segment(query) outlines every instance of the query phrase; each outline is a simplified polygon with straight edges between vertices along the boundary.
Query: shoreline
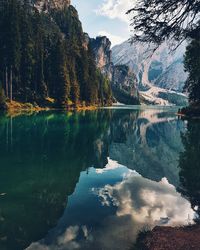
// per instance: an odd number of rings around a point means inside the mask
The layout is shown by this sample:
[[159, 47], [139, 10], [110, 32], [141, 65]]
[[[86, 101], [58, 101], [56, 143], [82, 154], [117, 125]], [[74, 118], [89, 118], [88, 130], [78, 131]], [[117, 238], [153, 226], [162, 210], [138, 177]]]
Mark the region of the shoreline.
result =
[[179, 250], [185, 249], [183, 250], [189, 250], [191, 249], [198, 250], [200, 245], [200, 225], [196, 224], [198, 225], [191, 225], [183, 227], [164, 227], [159, 226], [155, 227], [152, 231], [145, 232], [141, 232], [136, 243], [135, 247], [140, 247], [140, 249], [145, 250], [170, 250], [174, 249]]
[[30, 103], [24, 103], [16, 101], [11, 101], [13, 102], [6, 102], [6, 107], [8, 107], [4, 110], [3, 111], [8, 114], [11, 115], [19, 115], [25, 113], [31, 113], [45, 111], [62, 110], [67, 112], [68, 111], [75, 111], [79, 112], [84, 111], [89, 111], [96, 110], [100, 108], [100, 106], [91, 105], [87, 106], [78, 105], [76, 107], [72, 105], [65, 109], [57, 108], [49, 106], [43, 107], [42, 107], [38, 105], [34, 105]]
[[180, 109], [179, 108], [178, 115], [178, 116], [186, 119], [200, 119], [200, 106], [198, 105], [194, 106], [196, 105], [192, 106], [193, 105], [185, 107], [184, 107]]
[[[86, 106], [80, 104], [76, 106], [72, 104], [65, 108], [59, 108], [53, 107], [52, 103], [50, 102], [45, 106], [43, 107], [36, 104], [19, 102], [18, 101], [14, 101], [10, 102], [6, 102], [6, 109], [2, 110], [3, 112], [8, 114], [11, 115], [19, 115], [25, 113], [31, 113], [45, 111], [54, 111], [52, 110], [59, 111], [67, 111], [65, 112], [72, 111], [80, 112], [83, 111], [91, 111], [99, 109], [108, 107], [109, 106], [105, 106], [91, 105]], [[176, 113], [177, 116], [182, 119], [200, 119], [200, 107], [183, 107], [177, 112]], [[114, 104], [110, 106], [109, 107], [114, 107], [127, 106], [125, 105], [118, 105]], [[143, 104], [139, 106], [143, 107]], [[155, 107], [159, 107], [156, 104]]]

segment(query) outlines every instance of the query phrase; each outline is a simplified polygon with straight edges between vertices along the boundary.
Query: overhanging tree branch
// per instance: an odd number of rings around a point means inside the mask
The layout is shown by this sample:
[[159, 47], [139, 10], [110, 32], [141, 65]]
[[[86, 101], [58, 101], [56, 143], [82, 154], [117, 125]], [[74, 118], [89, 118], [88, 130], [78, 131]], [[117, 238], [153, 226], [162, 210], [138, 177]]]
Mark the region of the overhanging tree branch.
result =
[[137, 0], [135, 4], [131, 9], [127, 11], [127, 14], [132, 14], [131, 25], [134, 29], [133, 41], [135, 40], [143, 42], [151, 42], [160, 45], [164, 40], [169, 39], [173, 39], [179, 42], [186, 39], [192, 33], [194, 34], [195, 29], [197, 29], [200, 17], [200, 0], [142, 0]]

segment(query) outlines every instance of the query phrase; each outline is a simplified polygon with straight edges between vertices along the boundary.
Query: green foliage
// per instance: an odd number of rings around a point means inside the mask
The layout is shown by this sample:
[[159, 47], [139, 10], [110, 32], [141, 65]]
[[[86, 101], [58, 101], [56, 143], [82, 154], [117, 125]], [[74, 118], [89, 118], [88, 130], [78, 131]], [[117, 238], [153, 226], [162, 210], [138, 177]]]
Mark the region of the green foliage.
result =
[[200, 4], [199, 0], [170, 0], [166, 1], [160, 0], [137, 0], [133, 2], [133, 6], [127, 13], [132, 14], [131, 25], [134, 29], [134, 40], [150, 43], [151, 42], [155, 44], [159, 45], [167, 39], [173, 39], [180, 43], [194, 32], [195, 34], [199, 27], [197, 23], [199, 20]]
[[3, 84], [3, 88], [8, 98], [12, 92], [14, 100], [41, 104], [45, 105], [47, 97], [54, 98], [57, 106], [62, 107], [67, 107], [69, 102], [78, 105], [82, 103], [86, 103], [86, 105], [104, 105], [111, 102], [111, 92], [108, 81], [97, 70], [94, 58], [91, 50], [87, 45], [80, 21], [76, 9], [71, 6], [61, 10], [51, 9], [49, 14], [41, 13], [34, 9], [25, 0], [22, 4], [17, 0], [9, 0], [3, 2], [0, 8], [0, 32], [2, 36], [0, 40], [0, 80]]
[[59, 40], [56, 45], [56, 48], [54, 60], [54, 78], [55, 81], [54, 84], [55, 87], [56, 85], [54, 98], [56, 99], [57, 103], [57, 105], [61, 107], [65, 107], [70, 97], [70, 82], [69, 73], [67, 68], [63, 42], [62, 40]]
[[124, 89], [120, 89], [119, 87], [114, 86], [113, 85], [112, 90], [117, 100], [121, 103], [126, 103], [128, 105], [138, 105], [140, 104], [139, 100], [137, 96], [130, 96], [130, 93], [128, 92]]
[[6, 108], [6, 104], [4, 103], [6, 103], [6, 99], [4, 91], [0, 83], [0, 110], [4, 110]]
[[175, 93], [171, 92], [173, 93], [168, 92], [170, 93], [163, 92], [159, 92], [158, 95], [158, 97], [170, 102], [171, 103], [178, 106], [186, 106], [188, 105], [188, 101], [187, 97], [186, 97], [183, 95], [182, 95]]
[[194, 38], [188, 46], [186, 51], [184, 65], [185, 63], [185, 68], [186, 70], [189, 74], [188, 78], [185, 84], [185, 88], [189, 93], [189, 98], [190, 104], [195, 105], [200, 105], [200, 39], [196, 38], [195, 40]]

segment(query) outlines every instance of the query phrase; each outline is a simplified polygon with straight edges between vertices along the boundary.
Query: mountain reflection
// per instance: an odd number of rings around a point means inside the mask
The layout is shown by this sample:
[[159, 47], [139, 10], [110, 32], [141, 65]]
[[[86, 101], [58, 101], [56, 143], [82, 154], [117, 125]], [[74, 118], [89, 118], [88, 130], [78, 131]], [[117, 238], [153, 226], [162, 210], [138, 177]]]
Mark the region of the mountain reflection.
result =
[[115, 160], [131, 169], [135, 170], [143, 176], [159, 182], [163, 177], [167, 177], [170, 182], [176, 186], [179, 184], [179, 175], [178, 164], [179, 154], [183, 149], [180, 132], [185, 130], [185, 124], [181, 121], [177, 120], [175, 116], [165, 111], [160, 110], [150, 110], [138, 112], [119, 110], [113, 112], [111, 127], [111, 143], [109, 149], [109, 157], [114, 160]]
[[[182, 193], [187, 189], [186, 197], [196, 200], [198, 193], [193, 198], [195, 188], [189, 189], [190, 184], [185, 179], [189, 170], [185, 167], [177, 167], [184, 164], [179, 159], [179, 152], [188, 151], [179, 132], [186, 133], [185, 123], [177, 119], [173, 112], [153, 109], [145, 110], [118, 110], [104, 110], [76, 113], [49, 112], [15, 117], [0, 116], [0, 157], [1, 161], [0, 174], [0, 249], [23, 249], [27, 247], [32, 250], [39, 249], [103, 249], [122, 249], [132, 243], [141, 229], [158, 225], [183, 225], [193, 222], [195, 214], [191, 207], [189, 202], [176, 191], [177, 187], [181, 188]], [[181, 177], [181, 185], [179, 179], [179, 170]]]

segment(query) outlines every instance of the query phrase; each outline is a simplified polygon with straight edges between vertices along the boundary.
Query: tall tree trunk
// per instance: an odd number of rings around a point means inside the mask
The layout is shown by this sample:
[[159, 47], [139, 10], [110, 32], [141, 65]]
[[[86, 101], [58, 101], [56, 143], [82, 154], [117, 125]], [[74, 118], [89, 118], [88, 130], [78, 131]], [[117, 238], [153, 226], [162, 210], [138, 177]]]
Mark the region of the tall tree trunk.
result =
[[8, 99], [8, 75], [7, 66], [6, 69], [6, 96]]
[[10, 78], [10, 102], [12, 102], [13, 96], [13, 87], [12, 83], [13, 79], [11, 78], [13, 78], [12, 71], [12, 67], [11, 65]]

